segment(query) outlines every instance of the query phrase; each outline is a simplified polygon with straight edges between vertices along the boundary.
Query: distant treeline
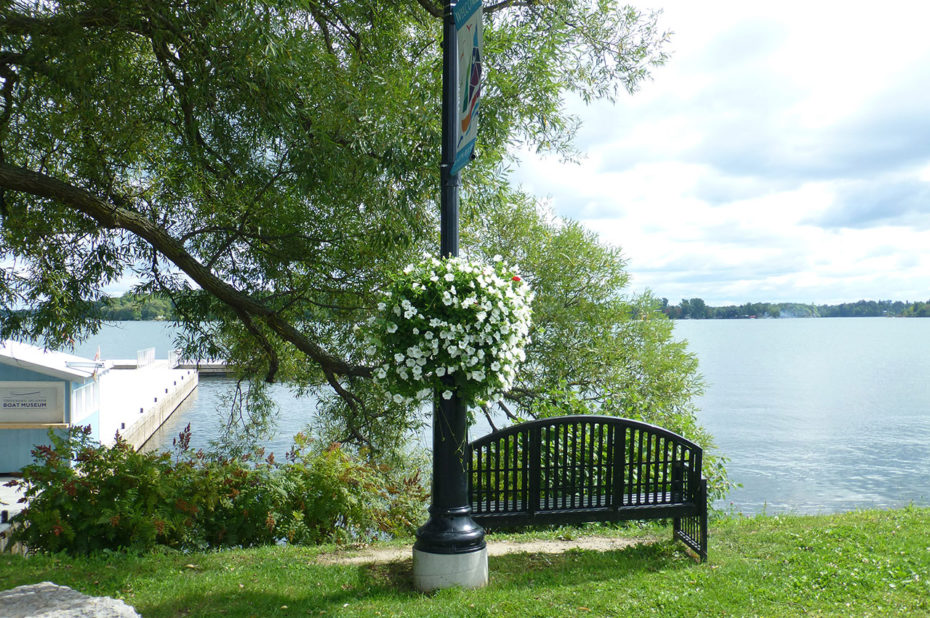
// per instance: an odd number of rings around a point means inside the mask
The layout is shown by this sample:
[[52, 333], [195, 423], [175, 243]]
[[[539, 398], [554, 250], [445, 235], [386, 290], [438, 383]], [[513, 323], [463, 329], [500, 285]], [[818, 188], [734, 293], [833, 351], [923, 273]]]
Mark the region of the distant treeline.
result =
[[844, 303], [836, 305], [823, 305], [792, 303], [749, 303], [716, 307], [708, 306], [701, 298], [683, 299], [679, 305], [670, 305], [667, 299], [662, 298], [662, 311], [672, 319], [737, 319], [770, 318], [839, 317], [930, 317], [930, 300], [925, 302], [895, 301], [886, 300], [876, 301], [861, 300], [854, 303]]
[[107, 297], [99, 301], [96, 308], [103, 320], [108, 321], [136, 321], [169, 320], [174, 318], [174, 308], [171, 302], [166, 296], [158, 295], [140, 295], [127, 293], [119, 297]]

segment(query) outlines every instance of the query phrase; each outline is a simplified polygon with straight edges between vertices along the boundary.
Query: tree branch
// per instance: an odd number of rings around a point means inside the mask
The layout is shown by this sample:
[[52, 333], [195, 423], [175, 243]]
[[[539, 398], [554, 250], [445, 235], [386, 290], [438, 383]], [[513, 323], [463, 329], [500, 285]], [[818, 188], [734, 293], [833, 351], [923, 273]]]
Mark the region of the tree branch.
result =
[[[352, 411], [355, 415], [355, 419], [359, 417], [359, 407], [364, 407], [364, 402], [356, 395], [345, 389], [339, 382], [334, 374], [324, 369], [325, 377], [330, 385]], [[370, 440], [366, 439], [357, 428], [353, 426], [349, 428], [350, 437], [356, 440], [361, 444], [371, 445]]]
[[497, 428], [495, 424], [491, 415], [489, 407], [486, 405], [482, 405], [481, 408], [484, 415], [488, 423], [491, 428], [492, 432], [496, 432]]
[[269, 365], [265, 378], [265, 382], [269, 383], [273, 383], [279, 367], [279, 359], [277, 353], [271, 343], [253, 322], [250, 315], [242, 311], [237, 310], [237, 314], [247, 329], [258, 342], [268, 357]]
[[312, 19], [319, 27], [324, 39], [324, 44], [331, 55], [337, 54], [333, 45], [329, 29], [328, 23], [324, 17], [319, 12], [317, 8], [313, 4], [309, 4], [309, 11]]
[[126, 230], [139, 237], [176, 266], [202, 288], [238, 312], [243, 312], [262, 321], [282, 339], [292, 344], [328, 372], [334, 374], [361, 377], [371, 377], [371, 368], [354, 365], [332, 355], [297, 330], [294, 326], [271, 309], [238, 290], [215, 275], [186, 250], [179, 242], [164, 229], [136, 212], [104, 201], [85, 190], [68, 184], [50, 176], [6, 164], [0, 164], [0, 188], [28, 193], [37, 196], [51, 199], [88, 216], [106, 228]]
[[418, 4], [428, 12], [432, 16], [436, 18], [443, 18], [443, 10], [441, 6], [437, 6], [428, 0], [417, 0]]
[[56, 30], [74, 28], [75, 26], [83, 28], [91, 28], [114, 25], [118, 20], [108, 11], [97, 9], [70, 15], [64, 14], [37, 16], [31, 16], [15, 13], [5, 14], [0, 22], [0, 27], [9, 34], [26, 35], [36, 31], [48, 32]]
[[503, 403], [503, 401], [499, 401], [498, 404], [508, 418], [509, 419], [514, 422], [519, 422], [522, 420], [511, 411], [508, 406]]

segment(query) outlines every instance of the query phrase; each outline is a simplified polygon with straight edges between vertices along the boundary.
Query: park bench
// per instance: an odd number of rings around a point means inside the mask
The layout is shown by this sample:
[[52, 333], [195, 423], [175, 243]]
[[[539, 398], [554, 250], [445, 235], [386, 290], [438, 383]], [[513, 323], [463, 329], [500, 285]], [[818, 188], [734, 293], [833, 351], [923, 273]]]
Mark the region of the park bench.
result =
[[485, 529], [504, 529], [530, 525], [565, 524], [599, 521], [673, 519], [674, 538], [679, 539], [703, 561], [707, 559], [707, 481], [701, 477], [702, 449], [691, 441], [662, 428], [642, 422], [607, 416], [575, 415], [541, 419], [508, 427], [471, 442], [468, 473], [472, 518]]

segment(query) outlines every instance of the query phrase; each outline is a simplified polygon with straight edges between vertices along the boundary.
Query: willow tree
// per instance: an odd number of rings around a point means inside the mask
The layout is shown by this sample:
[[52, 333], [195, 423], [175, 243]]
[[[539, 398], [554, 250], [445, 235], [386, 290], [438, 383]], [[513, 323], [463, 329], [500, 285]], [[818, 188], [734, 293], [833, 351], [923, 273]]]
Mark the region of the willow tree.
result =
[[[138, 291], [168, 294], [177, 308], [185, 354], [229, 358], [259, 402], [263, 383], [280, 379], [319, 396], [321, 417], [348, 440], [385, 444], [416, 422], [416, 411], [384, 406], [353, 329], [374, 310], [375, 297], [391, 275], [424, 251], [437, 252], [441, 9], [438, 0], [296, 0], [220, 2], [213, 0], [15, 0], [0, 3], [0, 289], [1, 335], [64, 346], [99, 329], [95, 303], [112, 283], [134, 281]], [[486, 69], [477, 160], [463, 173], [463, 248], [472, 255], [503, 253], [524, 268], [537, 291], [537, 331], [527, 367], [504, 406], [512, 417], [539, 414], [560, 397], [639, 415], [689, 413], [690, 397], [698, 386], [693, 360], [661, 324], [649, 297], [625, 297], [626, 274], [621, 256], [573, 223], [554, 220], [508, 183], [509, 154], [518, 144], [570, 155], [576, 121], [565, 107], [566, 97], [594, 100], [632, 91], [665, 56], [655, 16], [605, 0], [504, 0], [484, 7]]]

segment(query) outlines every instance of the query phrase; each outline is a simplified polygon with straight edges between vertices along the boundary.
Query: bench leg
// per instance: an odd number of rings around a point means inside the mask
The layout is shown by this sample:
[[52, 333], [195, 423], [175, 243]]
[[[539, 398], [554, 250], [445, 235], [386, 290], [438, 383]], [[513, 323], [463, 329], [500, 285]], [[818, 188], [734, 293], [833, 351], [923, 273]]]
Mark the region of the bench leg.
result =
[[699, 513], [695, 515], [686, 517], [673, 519], [673, 537], [682, 541], [686, 546], [697, 554], [700, 562], [707, 561], [708, 514], [707, 509], [707, 494], [706, 479], [701, 479], [698, 490], [697, 501], [699, 509]]
[[699, 536], [700, 549], [699, 554], [702, 562], [707, 561], [708, 545], [708, 516], [707, 493], [707, 483], [706, 479], [701, 479], [700, 486], [700, 506], [701, 510], [700, 517], [700, 538]]

